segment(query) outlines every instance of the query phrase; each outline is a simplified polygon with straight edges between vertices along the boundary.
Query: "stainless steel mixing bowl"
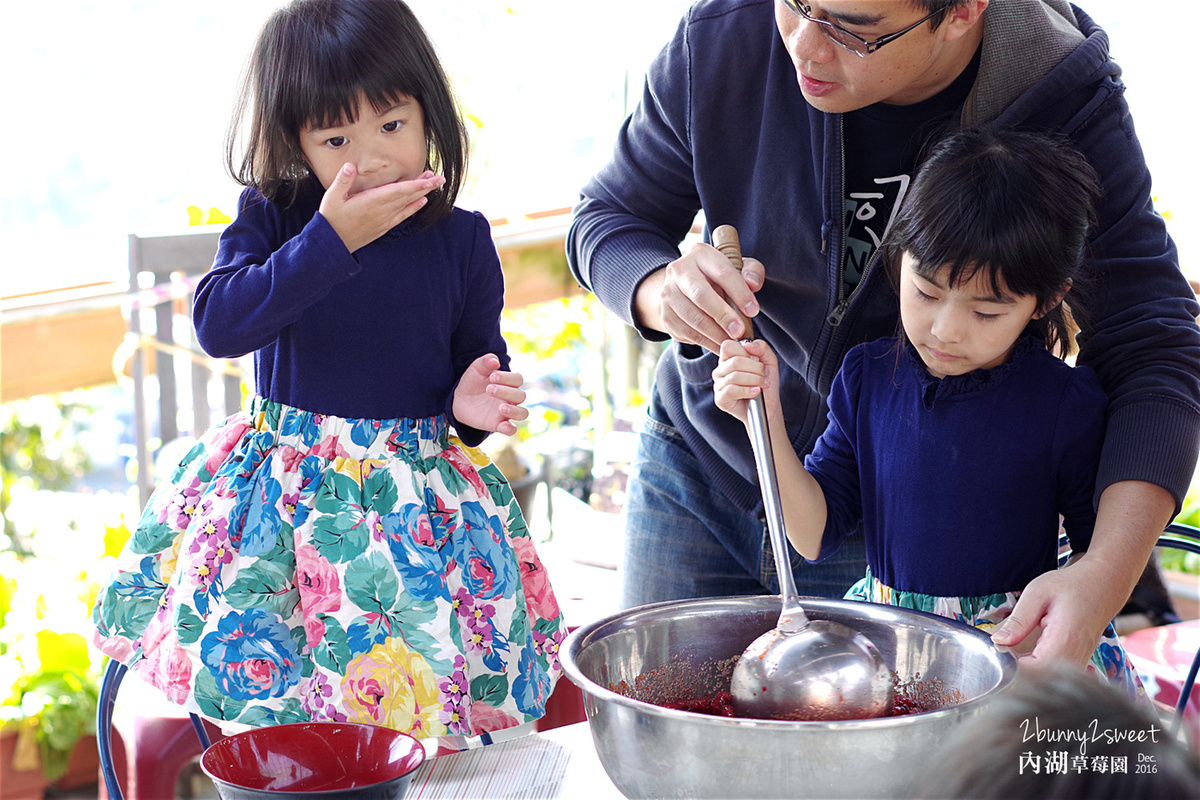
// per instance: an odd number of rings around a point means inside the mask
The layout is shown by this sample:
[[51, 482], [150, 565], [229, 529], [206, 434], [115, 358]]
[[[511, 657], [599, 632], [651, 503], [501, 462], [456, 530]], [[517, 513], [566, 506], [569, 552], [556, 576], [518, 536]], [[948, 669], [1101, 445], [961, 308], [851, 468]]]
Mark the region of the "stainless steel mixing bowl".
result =
[[831, 619], [858, 629], [877, 645], [900, 681], [937, 682], [960, 701], [948, 707], [910, 715], [851, 721], [783, 721], [724, 718], [671, 709], [628, 697], [611, 689], [683, 659], [698, 664], [739, 656], [751, 641], [774, 626], [779, 612], [779, 597], [762, 596], [673, 601], [626, 610], [575, 630], [560, 651], [566, 676], [582, 689], [592, 735], [601, 763], [619, 790], [628, 797], [811, 798], [907, 797], [920, 774], [935, 768], [934, 757], [967, 720], [980, 713], [1016, 676], [1016, 659], [992, 645], [989, 636], [963, 624], [912, 610], [842, 600], [805, 600], [805, 610], [812, 619]]

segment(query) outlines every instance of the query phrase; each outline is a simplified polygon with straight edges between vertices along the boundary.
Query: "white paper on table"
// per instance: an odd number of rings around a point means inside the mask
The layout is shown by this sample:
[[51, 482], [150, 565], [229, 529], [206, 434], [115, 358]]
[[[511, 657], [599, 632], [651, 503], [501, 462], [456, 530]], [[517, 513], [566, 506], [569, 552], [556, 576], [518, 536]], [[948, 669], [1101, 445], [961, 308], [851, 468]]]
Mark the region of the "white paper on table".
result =
[[406, 796], [415, 800], [472, 800], [478, 798], [506, 798], [534, 800], [560, 797], [571, 753], [567, 747], [539, 736], [526, 736], [475, 749], [428, 760], [417, 770]]

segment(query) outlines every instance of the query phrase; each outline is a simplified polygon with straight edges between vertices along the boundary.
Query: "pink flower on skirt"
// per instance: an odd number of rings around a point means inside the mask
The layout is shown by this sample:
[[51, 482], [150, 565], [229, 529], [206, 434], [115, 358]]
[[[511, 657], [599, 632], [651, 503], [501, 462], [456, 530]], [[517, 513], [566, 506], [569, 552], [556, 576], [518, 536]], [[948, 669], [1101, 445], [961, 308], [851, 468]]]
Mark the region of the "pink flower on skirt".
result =
[[314, 545], [306, 543], [296, 548], [297, 586], [301, 596], [301, 604], [307, 614], [338, 611], [341, 606], [341, 591], [340, 578], [336, 567], [321, 555]]
[[286, 445], [281, 445], [276, 448], [275, 455], [279, 461], [285, 473], [292, 473], [298, 470], [296, 466], [305, 456], [305, 453], [294, 447]]
[[460, 475], [467, 480], [479, 497], [491, 497], [476, 467], [462, 450], [452, 445], [445, 450], [442, 455], [449, 461]]
[[192, 663], [184, 650], [179, 646], [173, 630], [173, 603], [169, 601], [162, 605], [149, 622], [140, 642], [146, 657], [136, 665], [136, 671], [148, 682], [160, 689], [173, 702], [180, 704], [186, 702], [190, 689], [190, 680], [192, 673]]
[[518, 725], [520, 721], [508, 714], [487, 704], [483, 700], [472, 703], [469, 717], [471, 721], [472, 733], [476, 735], [481, 733], [501, 730]]
[[513, 537], [512, 542], [520, 567], [522, 583], [525, 591], [527, 609], [532, 617], [546, 619], [556, 619], [560, 614], [560, 609], [550, 583], [548, 574], [540, 560], [533, 542], [529, 537]]
[[299, 493], [284, 494], [280, 500], [281, 508], [281, 516], [289, 523], [294, 523], [295, 519], [296, 511], [299, 506]]
[[173, 638], [153, 651], [146, 654], [146, 658], [137, 665], [137, 672], [162, 691], [168, 699], [177, 704], [184, 704], [187, 700], [191, 690], [192, 663], [187, 654]]
[[169, 523], [174, 530], [186, 530], [189, 525], [198, 512], [202, 489], [199, 477], [194, 476], [187, 486], [180, 486], [176, 488], [169, 501], [163, 508], [159, 515], [159, 521]]
[[128, 663], [134, 652], [134, 644], [126, 637], [120, 634], [109, 636], [103, 636], [98, 629], [93, 632], [92, 642], [99, 650], [113, 659], [122, 663]]
[[305, 614], [303, 619], [306, 638], [306, 644], [310, 649], [314, 649], [322, 642], [327, 630], [326, 622], [315, 615]]
[[242, 414], [235, 418], [231, 418], [226, 424], [215, 429], [211, 435], [208, 457], [205, 464], [206, 471], [211, 475], [215, 475], [220, 466], [228, 459], [231, 452], [247, 431], [253, 428], [248, 415]]
[[336, 435], [331, 434], [316, 445], [312, 450], [312, 454], [324, 459], [331, 460], [338, 458], [348, 458], [349, 454], [343, 447], [339, 445]]

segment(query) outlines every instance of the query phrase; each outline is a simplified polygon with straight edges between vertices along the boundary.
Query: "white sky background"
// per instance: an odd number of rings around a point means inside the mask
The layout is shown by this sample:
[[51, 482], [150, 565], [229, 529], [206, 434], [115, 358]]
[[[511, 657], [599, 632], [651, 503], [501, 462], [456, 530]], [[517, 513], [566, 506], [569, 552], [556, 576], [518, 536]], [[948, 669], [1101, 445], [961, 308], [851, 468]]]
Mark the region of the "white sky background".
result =
[[[6, 41], [0, 52], [7, 140], [0, 159], [0, 234], [3, 244], [0, 296], [126, 277], [126, 235], [186, 231], [187, 206], [217, 207], [232, 215], [239, 189], [223, 171], [223, 139], [240, 73], [257, 31], [279, 0], [208, 0], [198, 3], [163, 0], [54, 0], [8, 4], [5, 10]], [[465, 110], [483, 122], [475, 132], [471, 182], [459, 203], [494, 218], [572, 205], [583, 182], [605, 160], [620, 121], [640, 96], [643, 69], [672, 33], [689, 0], [409, 0], [437, 46]], [[1127, 95], [1154, 178], [1158, 207], [1169, 215], [1185, 271], [1200, 276], [1200, 216], [1195, 185], [1200, 175], [1194, 132], [1197, 62], [1183, 38], [1200, 28], [1200, 4], [1191, 0], [1155, 0], [1151, 4], [1112, 0], [1078, 0], [1110, 34], [1114, 56], [1126, 71]]]

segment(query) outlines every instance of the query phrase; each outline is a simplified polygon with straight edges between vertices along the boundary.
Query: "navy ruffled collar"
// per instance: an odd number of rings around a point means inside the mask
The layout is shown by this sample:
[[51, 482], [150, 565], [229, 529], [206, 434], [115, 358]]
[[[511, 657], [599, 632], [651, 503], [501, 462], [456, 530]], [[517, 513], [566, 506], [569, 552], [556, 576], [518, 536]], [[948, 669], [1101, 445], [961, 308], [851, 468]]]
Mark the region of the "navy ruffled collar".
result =
[[1045, 337], [1040, 331], [1031, 328], [1024, 331], [1016, 343], [1009, 361], [991, 369], [978, 369], [966, 374], [938, 378], [930, 374], [915, 347], [910, 343], [905, 343], [906, 358], [913, 371], [921, 391], [922, 402], [927, 409], [932, 409], [937, 400], [980, 392], [997, 385], [1017, 369], [1030, 352], [1045, 348]]

